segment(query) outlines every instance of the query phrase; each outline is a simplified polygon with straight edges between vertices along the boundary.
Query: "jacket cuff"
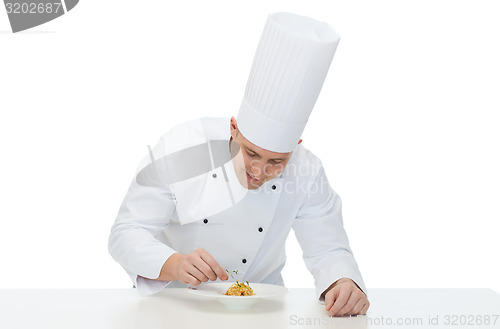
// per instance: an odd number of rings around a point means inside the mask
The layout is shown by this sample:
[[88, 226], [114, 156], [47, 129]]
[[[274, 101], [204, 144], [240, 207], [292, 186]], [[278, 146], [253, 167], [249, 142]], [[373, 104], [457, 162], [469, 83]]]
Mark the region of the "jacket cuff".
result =
[[173, 281], [163, 281], [153, 280], [160, 276], [162, 267], [171, 255], [177, 252], [173, 250], [169, 250], [164, 254], [154, 258], [155, 261], [150, 263], [141, 267], [141, 273], [135, 273], [127, 271], [129, 275], [134, 286], [141, 295], [150, 295], [156, 293], [160, 291]]
[[160, 276], [162, 267], [165, 263], [176, 251], [172, 249], [165, 245], [160, 245], [158, 250], [145, 250], [140, 253], [145, 256], [142, 258], [135, 257], [134, 260], [135, 262], [133, 268], [129, 268], [127, 269], [129, 273], [133, 273], [139, 276], [150, 279], [156, 279]]
[[151, 295], [161, 291], [162, 290], [173, 281], [161, 281], [153, 280], [138, 276], [136, 276], [136, 287], [139, 294], [144, 295]]
[[322, 273], [316, 281], [316, 295], [320, 303], [324, 304], [324, 297], [321, 297], [322, 293], [330, 287], [333, 283], [342, 278], [347, 278], [352, 280], [362, 291], [367, 296], [367, 291], [362, 278], [356, 271], [346, 271], [342, 272], [334, 271], [326, 271], [326, 273]]

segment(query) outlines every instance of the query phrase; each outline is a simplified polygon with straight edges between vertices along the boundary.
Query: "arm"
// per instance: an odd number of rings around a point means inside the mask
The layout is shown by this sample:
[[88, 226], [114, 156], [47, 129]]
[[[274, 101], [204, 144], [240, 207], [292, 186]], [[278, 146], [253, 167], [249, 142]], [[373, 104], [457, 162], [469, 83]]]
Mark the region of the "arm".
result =
[[[167, 226], [175, 209], [175, 197], [168, 187], [162, 188], [140, 186], [134, 179], [123, 201], [110, 234], [108, 246], [111, 256], [124, 267], [137, 287], [144, 283], [140, 278], [151, 279], [159, 278], [162, 268], [168, 259], [176, 252], [172, 249], [154, 237]], [[158, 284], [155, 290], [159, 290]]]
[[[362, 291], [366, 292], [363, 280], [349, 245], [347, 235], [343, 227], [340, 198], [330, 187], [322, 166], [321, 166], [299, 210], [293, 225], [297, 239], [302, 248], [305, 264], [314, 277], [319, 300], [323, 301], [334, 285], [339, 279], [348, 278], [352, 281], [352, 285], [364, 295]], [[327, 296], [331, 298], [332, 294]]]
[[175, 209], [175, 197], [169, 188], [147, 187], [142, 186], [134, 180], [131, 185], [120, 208], [116, 221], [112, 228], [109, 240], [109, 251], [115, 260], [122, 265], [129, 274], [134, 284], [141, 293], [151, 294], [163, 289], [169, 282], [178, 280], [184, 283], [196, 285], [209, 280], [215, 281], [218, 277], [222, 280], [227, 280], [227, 274], [209, 253], [201, 248], [187, 255], [179, 253], [158, 240], [154, 237], [167, 226]]

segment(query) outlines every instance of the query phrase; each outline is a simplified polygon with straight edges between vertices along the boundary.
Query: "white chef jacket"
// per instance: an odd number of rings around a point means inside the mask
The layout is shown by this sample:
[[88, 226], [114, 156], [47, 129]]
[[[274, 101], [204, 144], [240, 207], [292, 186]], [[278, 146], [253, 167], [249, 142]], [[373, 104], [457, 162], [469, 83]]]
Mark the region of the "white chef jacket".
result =
[[[138, 176], [133, 180], [120, 208], [109, 237], [109, 252], [116, 261], [122, 265], [139, 291], [144, 294], [152, 294], [166, 287], [186, 286], [181, 281], [167, 282], [151, 280], [159, 277], [163, 265], [172, 254], [177, 252], [188, 254], [199, 248], [207, 250], [224, 269], [239, 272], [231, 280], [235, 280], [283, 285], [281, 271], [286, 262], [285, 241], [292, 227], [303, 252], [303, 258], [308, 269], [314, 277], [317, 296], [321, 302], [320, 295], [334, 282], [342, 277], [350, 278], [366, 293], [365, 285], [349, 245], [341, 214], [341, 200], [337, 193], [331, 189], [320, 160], [300, 144], [295, 148], [287, 165], [281, 174], [265, 183], [257, 190], [248, 190], [247, 194], [231, 206], [226, 205], [216, 208], [222, 202], [228, 181], [236, 181], [234, 170], [226, 166], [213, 167], [193, 180], [162, 186], [144, 186], [138, 183]], [[178, 125], [160, 139], [159, 143], [168, 149], [164, 153], [171, 153], [190, 146], [230, 139], [230, 118], [203, 118]], [[148, 161], [148, 155], [142, 165]]]

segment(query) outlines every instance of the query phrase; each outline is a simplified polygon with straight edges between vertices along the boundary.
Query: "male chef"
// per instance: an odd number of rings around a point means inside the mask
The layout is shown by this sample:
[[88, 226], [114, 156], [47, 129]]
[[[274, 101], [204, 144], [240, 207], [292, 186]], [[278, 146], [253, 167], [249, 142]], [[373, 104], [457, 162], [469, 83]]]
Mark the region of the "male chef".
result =
[[365, 314], [369, 305], [363, 280], [349, 245], [342, 221], [340, 198], [331, 188], [320, 160], [303, 146], [300, 138], [321, 89], [340, 38], [336, 32], [326, 24], [306, 17], [287, 13], [276, 13], [269, 16], [259, 43], [237, 118], [203, 118], [178, 125], [164, 135], [154, 147], [149, 150], [130, 186], [121, 206], [109, 238], [109, 253], [126, 270], [138, 292], [151, 294], [166, 288], [202, 284], [209, 281], [226, 281], [230, 272], [234, 280], [284, 285], [280, 272], [285, 264], [285, 241], [292, 228], [301, 246], [305, 263], [315, 280], [316, 296], [330, 316]]

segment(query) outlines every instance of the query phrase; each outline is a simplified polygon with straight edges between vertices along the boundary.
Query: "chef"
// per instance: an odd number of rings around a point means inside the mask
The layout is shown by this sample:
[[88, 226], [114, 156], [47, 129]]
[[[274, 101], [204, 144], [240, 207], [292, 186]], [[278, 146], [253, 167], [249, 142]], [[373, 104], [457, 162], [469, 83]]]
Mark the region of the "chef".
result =
[[276, 13], [269, 16], [257, 48], [244, 96], [236, 118], [203, 118], [178, 125], [163, 136], [142, 161], [123, 201], [109, 237], [109, 253], [127, 272], [138, 291], [144, 294], [152, 294], [166, 288], [202, 284], [209, 281], [217, 281], [234, 280], [284, 285], [281, 272], [286, 260], [285, 241], [292, 228], [303, 251], [303, 258], [315, 281], [317, 297], [331, 316], [366, 314], [369, 305], [363, 280], [350, 248], [342, 220], [340, 198], [330, 187], [321, 161], [301, 144], [301, 136], [321, 89], [340, 38], [336, 32], [326, 24], [310, 18], [288, 13]]

